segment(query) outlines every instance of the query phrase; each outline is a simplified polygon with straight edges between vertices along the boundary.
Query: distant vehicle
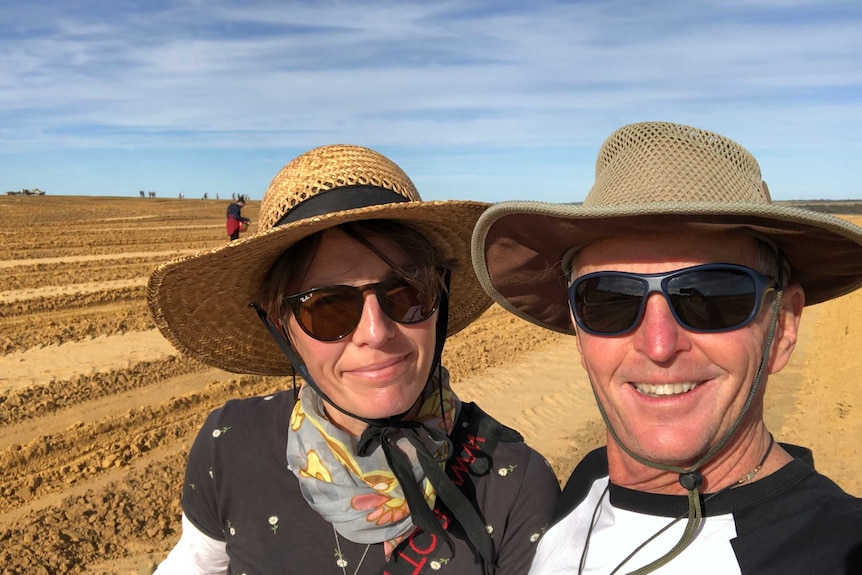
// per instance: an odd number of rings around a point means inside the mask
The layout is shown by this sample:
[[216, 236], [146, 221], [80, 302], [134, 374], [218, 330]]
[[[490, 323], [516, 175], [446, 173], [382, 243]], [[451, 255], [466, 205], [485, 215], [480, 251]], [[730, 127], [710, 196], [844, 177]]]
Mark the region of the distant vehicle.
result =
[[37, 188], [32, 189], [24, 189], [20, 191], [7, 191], [6, 194], [9, 195], [25, 195], [30, 196], [32, 195], [41, 196], [46, 194], [46, 192]]

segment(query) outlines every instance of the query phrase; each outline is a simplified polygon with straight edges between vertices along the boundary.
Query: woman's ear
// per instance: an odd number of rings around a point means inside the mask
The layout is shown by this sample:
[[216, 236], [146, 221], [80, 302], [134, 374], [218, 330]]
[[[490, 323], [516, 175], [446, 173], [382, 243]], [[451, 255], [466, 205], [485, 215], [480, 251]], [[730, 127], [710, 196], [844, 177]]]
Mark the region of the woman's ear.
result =
[[290, 337], [290, 333], [289, 329], [290, 327], [289, 322], [283, 322], [281, 318], [276, 317], [271, 320], [274, 326], [279, 333], [283, 336], [285, 340], [289, 345], [293, 346], [292, 338]]
[[770, 373], [776, 373], [782, 370], [788, 363], [797, 343], [801, 317], [805, 302], [805, 296], [802, 287], [798, 284], [790, 284], [783, 291], [776, 330], [771, 350], [768, 368]]

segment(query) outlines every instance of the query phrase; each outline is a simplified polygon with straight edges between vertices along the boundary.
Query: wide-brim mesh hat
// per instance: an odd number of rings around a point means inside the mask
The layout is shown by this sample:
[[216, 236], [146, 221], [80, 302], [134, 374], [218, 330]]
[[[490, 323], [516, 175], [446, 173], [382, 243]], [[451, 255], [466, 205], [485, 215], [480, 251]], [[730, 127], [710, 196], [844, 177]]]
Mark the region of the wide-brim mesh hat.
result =
[[838, 297], [862, 286], [862, 228], [835, 216], [773, 203], [755, 158], [738, 143], [708, 131], [673, 123], [647, 122], [621, 127], [602, 144], [595, 167], [595, 182], [583, 203], [558, 204], [533, 201], [509, 201], [494, 205], [481, 216], [474, 231], [472, 243], [473, 264], [481, 284], [496, 303], [534, 324], [565, 333], [574, 333], [569, 312], [564, 258], [589, 244], [609, 237], [660, 232], [739, 230], [767, 237], [784, 255], [792, 268], [791, 281], [803, 285], [807, 306]]
[[470, 239], [473, 226], [488, 204], [470, 201], [423, 201], [411, 180], [394, 162], [372, 150], [358, 146], [332, 145], [311, 149], [285, 165], [272, 181], [260, 204], [259, 231], [231, 243], [161, 264], [149, 278], [147, 299], [159, 330], [178, 350], [213, 366], [232, 372], [266, 375], [292, 375], [291, 366], [249, 303], [260, 303], [259, 289], [274, 262], [287, 248], [309, 235], [347, 222], [380, 219], [402, 222], [424, 235], [446, 260], [456, 261], [450, 280], [448, 336], [462, 330], [492, 304], [475, 277], [470, 260]]

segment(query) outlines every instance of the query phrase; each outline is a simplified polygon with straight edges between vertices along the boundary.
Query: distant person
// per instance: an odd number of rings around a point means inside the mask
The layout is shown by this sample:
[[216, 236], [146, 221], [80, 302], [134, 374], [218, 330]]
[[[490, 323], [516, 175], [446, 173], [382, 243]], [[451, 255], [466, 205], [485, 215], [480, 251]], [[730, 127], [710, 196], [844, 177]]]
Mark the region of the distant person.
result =
[[839, 297], [862, 286], [862, 228], [830, 215], [773, 204], [755, 158], [737, 143], [715, 133], [676, 124], [651, 122], [624, 126], [603, 142], [595, 168], [595, 183], [583, 203], [554, 204], [531, 201], [504, 202], [491, 207], [477, 222], [472, 249], [478, 278], [493, 299], [517, 315], [540, 326], [577, 336], [575, 342], [607, 429], [607, 446], [591, 453], [575, 468], [562, 494], [551, 526], [542, 538], [530, 573], [537, 575], [570, 573], [753, 574], [862, 574], [862, 500], [848, 494], [814, 469], [810, 450], [775, 442], [764, 421], [764, 397], [768, 376], [785, 368], [797, 343], [803, 306]]
[[227, 215], [226, 228], [230, 241], [238, 239], [241, 231], [246, 231], [250, 219], [246, 218], [241, 215], [241, 210], [245, 205], [245, 200], [243, 196], [239, 196], [237, 200], [231, 203], [227, 208], [226, 217]]
[[260, 205], [261, 230], [240, 242], [161, 265], [149, 279], [150, 307], [163, 334], [181, 351], [219, 368], [238, 373], [287, 376], [286, 383], [302, 378], [302, 388], [228, 402], [209, 416], [190, 451], [182, 497], [182, 538], [157, 570], [158, 575], [199, 573], [316, 574], [381, 574], [524, 575], [556, 500], [560, 485], [544, 458], [525, 444], [520, 435], [456, 396], [441, 358], [446, 338], [477, 319], [490, 305], [470, 266], [470, 237], [475, 221], [488, 204], [463, 200], [423, 202], [409, 177], [390, 160], [368, 148], [340, 145], [312, 149], [287, 164], [272, 181]]

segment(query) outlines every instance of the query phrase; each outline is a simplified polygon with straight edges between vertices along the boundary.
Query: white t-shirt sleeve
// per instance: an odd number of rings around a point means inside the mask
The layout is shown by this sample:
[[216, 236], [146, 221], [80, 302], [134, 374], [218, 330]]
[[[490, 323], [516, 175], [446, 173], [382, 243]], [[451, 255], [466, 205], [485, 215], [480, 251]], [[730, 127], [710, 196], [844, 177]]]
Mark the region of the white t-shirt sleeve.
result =
[[155, 571], [154, 575], [224, 575], [228, 573], [229, 561], [225, 542], [214, 539], [203, 533], [183, 514], [182, 519], [182, 534], [176, 545]]

